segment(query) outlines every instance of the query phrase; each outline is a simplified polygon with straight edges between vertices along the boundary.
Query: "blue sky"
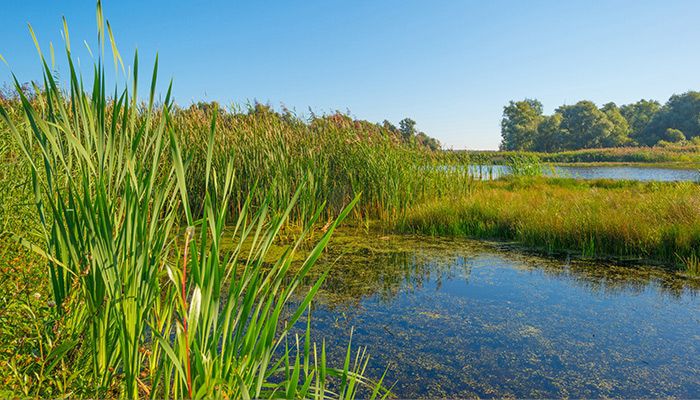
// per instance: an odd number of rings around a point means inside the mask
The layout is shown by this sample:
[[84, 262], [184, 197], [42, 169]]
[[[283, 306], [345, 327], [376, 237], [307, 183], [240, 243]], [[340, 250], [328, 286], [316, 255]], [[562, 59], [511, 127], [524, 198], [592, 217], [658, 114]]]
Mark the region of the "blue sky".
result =
[[[138, 48], [142, 67], [152, 64], [154, 52], [159, 52], [161, 83], [173, 77], [175, 100], [183, 106], [198, 100], [216, 100], [226, 104], [254, 99], [295, 109], [298, 113], [349, 110], [353, 116], [377, 122], [387, 119], [395, 123], [407, 116], [415, 119], [422, 130], [454, 148], [494, 149], [499, 145], [501, 109], [510, 99], [536, 98], [543, 102], [547, 113], [562, 104], [588, 99], [600, 104], [610, 101], [622, 104], [650, 97], [664, 102], [672, 94], [700, 88], [700, 1], [405, 1], [176, 1], [104, 1], [105, 16], [111, 22], [122, 55], [130, 64], [134, 48]], [[44, 49], [50, 41], [61, 48], [61, 16], [67, 17], [74, 48], [85, 39], [95, 48], [95, 9], [93, 1], [37, 1], [7, 1], [0, 16], [0, 50], [21, 82], [40, 78], [36, 55], [26, 24], [32, 23]], [[90, 72], [91, 60], [86, 50], [74, 51], [81, 59], [84, 71]], [[0, 80], [8, 82], [10, 69], [1, 65]], [[66, 69], [58, 63], [59, 74]]]

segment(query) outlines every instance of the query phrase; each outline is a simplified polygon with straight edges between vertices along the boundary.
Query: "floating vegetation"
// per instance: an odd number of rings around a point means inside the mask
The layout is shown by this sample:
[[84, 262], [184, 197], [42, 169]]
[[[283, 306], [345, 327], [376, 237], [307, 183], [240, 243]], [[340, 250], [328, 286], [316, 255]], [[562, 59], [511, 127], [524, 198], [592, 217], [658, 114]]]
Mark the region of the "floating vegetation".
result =
[[331, 266], [329, 278], [320, 289], [313, 312], [316, 334], [334, 338], [327, 341], [329, 359], [341, 359], [344, 352], [343, 332], [355, 325], [354, 340], [361, 340], [375, 357], [368, 365], [368, 372], [381, 373], [388, 364], [387, 381], [396, 383], [393, 390], [400, 398], [441, 397], [547, 397], [696, 397], [700, 390], [696, 362], [700, 349], [697, 345], [699, 280], [651, 266], [615, 264], [573, 259], [569, 261], [525, 254], [501, 243], [407, 235], [392, 235], [378, 243], [385, 233], [341, 228], [319, 263]]

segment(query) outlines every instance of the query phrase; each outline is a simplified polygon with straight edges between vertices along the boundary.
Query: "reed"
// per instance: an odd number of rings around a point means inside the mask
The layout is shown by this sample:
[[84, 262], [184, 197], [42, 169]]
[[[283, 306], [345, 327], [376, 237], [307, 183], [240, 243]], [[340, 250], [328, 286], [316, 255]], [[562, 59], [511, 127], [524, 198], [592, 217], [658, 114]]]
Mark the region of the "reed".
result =
[[651, 260], [692, 269], [692, 263], [678, 260], [696, 260], [700, 253], [700, 186], [694, 182], [673, 183], [614, 181], [580, 181], [557, 178], [510, 178], [491, 182], [484, 182], [468, 197], [455, 196], [438, 199], [414, 207], [397, 226], [401, 231], [418, 232], [434, 235], [463, 235], [472, 237], [511, 240], [550, 252], [571, 252], [588, 257], [616, 257], [641, 260]]
[[273, 204], [284, 204], [302, 180], [308, 182], [301, 195], [299, 212], [292, 215], [293, 221], [306, 214], [304, 210], [313, 209], [323, 202], [327, 203], [325, 219], [335, 214], [359, 192], [363, 194], [352, 215], [357, 219], [377, 218], [387, 220], [398, 218], [410, 206], [438, 195], [456, 191], [466, 194], [474, 181], [466, 165], [458, 164], [447, 155], [415, 144], [405, 143], [395, 133], [375, 124], [353, 120], [349, 116], [339, 113], [303, 119], [288, 111], [278, 113], [266, 106], [258, 104], [250, 106], [247, 110], [226, 110], [214, 104], [198, 104], [185, 109], [176, 109], [173, 118], [176, 131], [182, 133], [183, 151], [192, 164], [187, 176], [188, 187], [193, 194], [201, 193], [203, 182], [201, 178], [205, 163], [207, 126], [213, 112], [217, 112], [218, 127], [215, 138], [213, 166], [223, 167], [224, 163], [231, 159], [239, 175], [230, 204], [234, 212], [243, 204], [245, 193], [255, 186], [266, 189], [253, 200], [254, 204], [259, 203], [264, 195], [272, 195]]
[[[69, 68], [69, 87], [64, 90], [54, 77], [32, 32], [44, 71], [44, 83], [31, 99], [14, 79], [22, 110], [19, 116], [11, 109], [0, 104], [0, 116], [29, 164], [34, 197], [43, 239], [36, 243], [20, 237], [18, 241], [45, 259], [54, 305], [54, 329], [63, 333], [50, 337], [60, 341], [41, 357], [40, 381], [59, 364], [73, 365], [71, 373], [54, 386], [26, 394], [134, 398], [197, 398], [326, 397], [353, 398], [363, 387], [371, 398], [389, 395], [382, 385], [363, 376], [369, 358], [362, 348], [353, 354], [349, 345], [344, 365], [332, 369], [325, 361], [325, 349], [310, 342], [310, 321], [302, 338], [290, 336], [290, 330], [307, 310], [325, 274], [305, 294], [296, 291], [330, 239], [335, 228], [351, 211], [360, 197], [349, 198], [300, 266], [292, 266], [303, 242], [324, 210], [324, 202], [305, 204], [300, 200], [309, 184], [300, 179], [290, 192], [260, 194], [252, 185], [245, 194], [237, 192], [238, 173], [233, 160], [214, 159], [217, 129], [215, 115], [210, 122], [202, 168], [197, 170], [204, 184], [195, 194], [188, 180], [194, 160], [184, 158], [169, 89], [161, 106], [154, 103], [158, 63], [153, 68], [148, 102], [140, 104], [135, 96], [139, 79], [138, 56], [134, 57], [131, 89], [115, 90], [113, 99], [107, 95], [103, 62], [105, 43], [112, 46], [115, 66], [122, 63], [108, 22], [104, 21], [98, 1], [97, 14], [99, 54], [91, 92], [87, 91], [71, 57], [71, 41], [65, 20], [66, 56]], [[297, 238], [270, 266], [265, 263], [271, 245], [298, 206], [304, 228]], [[228, 233], [236, 244], [231, 251], [223, 252], [221, 244], [228, 220], [235, 220], [234, 231]], [[240, 200], [235, 215], [230, 215], [233, 194]]]
[[522, 153], [523, 154], [513, 154], [508, 157], [506, 164], [509, 168], [511, 176], [518, 177], [527, 177], [542, 176], [544, 172], [544, 168], [538, 156], [535, 155]]

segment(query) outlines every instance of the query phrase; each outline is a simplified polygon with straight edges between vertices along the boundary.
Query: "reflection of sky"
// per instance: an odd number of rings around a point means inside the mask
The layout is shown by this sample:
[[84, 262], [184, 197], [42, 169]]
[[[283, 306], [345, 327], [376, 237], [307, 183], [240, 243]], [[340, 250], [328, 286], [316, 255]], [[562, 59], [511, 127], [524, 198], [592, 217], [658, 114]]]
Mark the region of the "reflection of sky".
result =
[[[679, 169], [640, 167], [612, 166], [608, 167], [600, 166], [555, 166], [549, 167], [545, 166], [544, 171], [545, 175], [567, 178], [588, 179], [605, 179], [626, 180], [649, 181], [696, 181], [700, 180], [700, 171], [689, 169]], [[508, 166], [500, 165], [488, 165], [486, 166], [471, 166], [470, 171], [473, 176], [483, 179], [495, 179], [502, 176], [508, 175], [510, 171]]]
[[[314, 312], [314, 336], [326, 338], [331, 348], [346, 346], [350, 327], [355, 326], [354, 345], [368, 345], [373, 358], [370, 366], [374, 374], [381, 374], [384, 365], [391, 364], [389, 377], [398, 381], [396, 392], [400, 397], [433, 396], [599, 397], [604, 396], [639, 397], [679, 396], [698, 397], [700, 392], [700, 307], [695, 284], [661, 270], [573, 262], [565, 266], [560, 262], [508, 252], [503, 253], [464, 240], [428, 249], [430, 239], [403, 246], [416, 248], [413, 253], [394, 255], [386, 250], [380, 254], [363, 251], [364, 262], [353, 254], [350, 264], [339, 262], [333, 267], [325, 293], [321, 293]], [[342, 280], [332, 279], [341, 270]]]

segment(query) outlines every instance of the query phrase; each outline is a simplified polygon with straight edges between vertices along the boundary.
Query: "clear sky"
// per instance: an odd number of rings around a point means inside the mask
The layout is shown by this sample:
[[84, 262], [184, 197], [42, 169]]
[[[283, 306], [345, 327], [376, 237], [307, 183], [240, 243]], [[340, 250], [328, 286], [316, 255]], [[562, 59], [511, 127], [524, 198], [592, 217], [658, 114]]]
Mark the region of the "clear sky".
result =
[[[216, 100], [226, 104], [254, 99], [295, 109], [298, 113], [349, 110], [353, 116], [377, 122], [387, 119], [395, 123], [407, 116], [417, 121], [419, 128], [452, 148], [495, 149], [499, 145], [501, 109], [510, 99], [536, 98], [543, 102], [547, 113], [562, 104], [588, 99], [600, 104], [610, 101], [622, 104], [644, 98], [666, 101], [671, 94], [700, 88], [700, 1], [535, 1], [409, 1], [405, 0], [299, 1], [164, 1], [104, 0], [105, 17], [111, 21], [121, 53], [129, 63], [137, 46], [143, 65], [151, 64], [156, 50], [160, 58], [160, 77], [174, 79], [175, 100], [183, 106], [198, 100]], [[32, 23], [44, 49], [51, 40], [58, 50], [63, 43], [60, 34], [62, 15], [68, 19], [74, 49], [83, 39], [95, 47], [95, 3], [91, 1], [5, 1], [0, 16], [0, 51], [22, 82], [40, 78], [35, 51], [25, 24]], [[87, 51], [75, 51], [83, 61], [83, 70], [90, 72]], [[9, 81], [9, 68], [0, 66], [0, 80]]]

